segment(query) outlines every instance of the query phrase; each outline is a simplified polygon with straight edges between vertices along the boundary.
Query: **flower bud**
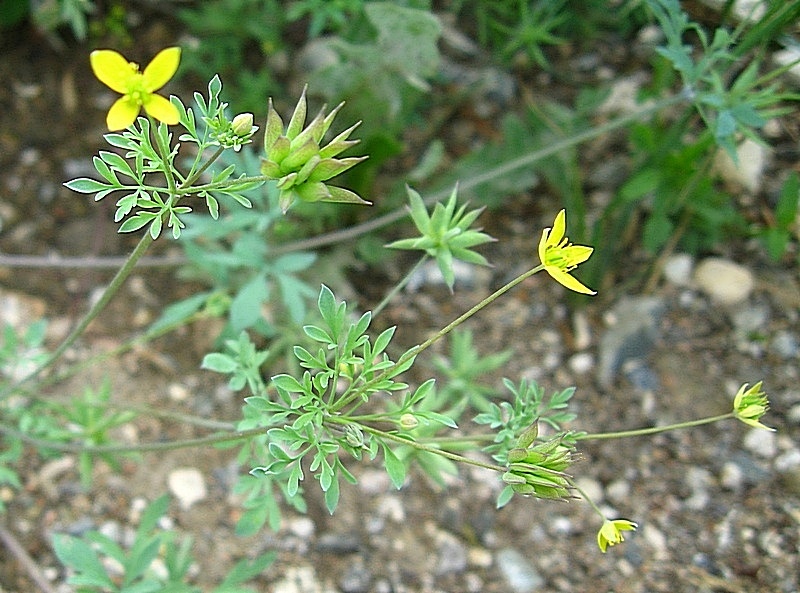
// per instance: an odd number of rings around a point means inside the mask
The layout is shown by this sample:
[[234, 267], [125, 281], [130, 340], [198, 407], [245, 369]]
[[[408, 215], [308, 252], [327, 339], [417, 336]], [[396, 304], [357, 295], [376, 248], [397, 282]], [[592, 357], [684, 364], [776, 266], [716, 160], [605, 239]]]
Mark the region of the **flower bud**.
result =
[[415, 428], [419, 425], [419, 421], [412, 413], [406, 413], [401, 416], [400, 421], [400, 426], [405, 430], [411, 430]]
[[240, 113], [234, 117], [231, 123], [231, 128], [234, 133], [239, 136], [245, 136], [251, 132], [253, 125], [254, 117], [252, 113]]

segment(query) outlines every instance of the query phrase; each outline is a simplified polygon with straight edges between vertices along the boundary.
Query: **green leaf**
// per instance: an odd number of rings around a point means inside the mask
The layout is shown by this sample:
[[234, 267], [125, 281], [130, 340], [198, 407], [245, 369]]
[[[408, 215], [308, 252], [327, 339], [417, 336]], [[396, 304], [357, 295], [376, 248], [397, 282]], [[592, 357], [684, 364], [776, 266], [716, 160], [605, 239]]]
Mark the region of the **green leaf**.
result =
[[214, 196], [209, 193], [208, 192], [205, 196], [206, 205], [209, 211], [210, 216], [215, 220], [217, 220], [219, 216], [219, 204], [217, 200]]
[[[113, 171], [111, 171], [106, 163], [99, 157], [95, 156], [93, 159], [93, 163], [95, 168], [101, 176], [103, 176], [109, 183], [120, 188], [121, 184]], [[100, 154], [102, 155], [102, 150]]]
[[238, 366], [238, 362], [231, 356], [221, 353], [210, 353], [205, 355], [201, 364], [201, 368], [212, 371], [225, 374], [234, 372]]
[[158, 214], [146, 212], [141, 212], [128, 219], [119, 227], [118, 232], [121, 233], [132, 232], [140, 229], [152, 221], [153, 219], [158, 217]]
[[797, 172], [793, 171], [787, 177], [782, 187], [775, 210], [775, 217], [777, 225], [781, 228], [788, 229], [794, 222], [797, 215], [800, 198], [800, 177]]
[[406, 473], [406, 467], [405, 465], [386, 444], [382, 443], [382, 445], [384, 456], [384, 466], [394, 486], [399, 490], [404, 484]]
[[[135, 580], [144, 575], [157, 555], [162, 544], [162, 537], [152, 537], [149, 541], [137, 539], [136, 543], [130, 553], [124, 564], [125, 570], [125, 579], [124, 583], [128, 588], [133, 584]], [[151, 590], [149, 588], [140, 590]], [[140, 523], [140, 532], [142, 527]]]
[[325, 330], [314, 325], [308, 325], [303, 327], [303, 331], [307, 336], [316, 341], [326, 344], [336, 344], [332, 337]]
[[74, 570], [79, 574], [69, 578], [69, 582], [83, 585], [116, 590], [116, 586], [110, 578], [93, 549], [85, 542], [77, 538], [62, 534], [53, 534], [53, 541], [54, 551], [61, 562]]
[[371, 353], [373, 357], [375, 357], [382, 353], [386, 348], [390, 342], [396, 330], [396, 326], [392, 326], [381, 333], [376, 339]]
[[126, 160], [118, 154], [116, 153], [105, 151], [101, 151], [99, 154], [103, 161], [109, 165], [114, 170], [130, 178], [135, 180], [139, 178], [134, 172]]
[[160, 317], [152, 324], [148, 330], [148, 334], [152, 334], [157, 333], [163, 329], [173, 325], [181, 324], [186, 321], [193, 315], [199, 311], [209, 300], [212, 295], [210, 292], [200, 292], [189, 297], [171, 304], [163, 309]]
[[213, 590], [213, 593], [226, 593], [231, 588], [262, 574], [274, 561], [277, 556], [277, 552], [270, 552], [260, 555], [252, 560], [244, 559], [240, 561], [230, 570], [221, 584]]
[[307, 391], [302, 384], [289, 374], [281, 374], [270, 378], [275, 386], [290, 393], [304, 393]]
[[[160, 236], [163, 227], [163, 223], [161, 215], [156, 215], [152, 220], [151, 225], [150, 223], [149, 233], [152, 239], [155, 240]], [[176, 239], [179, 237], [175, 237]]]
[[103, 190], [114, 189], [114, 186], [89, 178], [78, 178], [65, 183], [65, 187], [79, 193], [89, 194], [99, 192]]
[[268, 297], [269, 293], [269, 288], [265, 278], [261, 274], [253, 278], [241, 288], [231, 303], [230, 308], [230, 319], [232, 328], [234, 332], [238, 332], [246, 328], [251, 327], [262, 317], [261, 307]]
[[324, 495], [326, 507], [331, 515], [333, 515], [337, 507], [340, 496], [340, 490], [338, 478], [334, 475], [331, 482]]

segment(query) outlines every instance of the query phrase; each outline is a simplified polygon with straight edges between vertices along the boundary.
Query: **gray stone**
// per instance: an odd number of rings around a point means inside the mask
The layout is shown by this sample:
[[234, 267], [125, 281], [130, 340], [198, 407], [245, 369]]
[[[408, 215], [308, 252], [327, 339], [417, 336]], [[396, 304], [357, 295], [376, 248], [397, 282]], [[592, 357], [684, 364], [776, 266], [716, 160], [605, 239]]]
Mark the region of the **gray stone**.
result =
[[510, 589], [514, 593], [532, 593], [541, 589], [545, 585], [545, 581], [536, 568], [528, 559], [515, 549], [511, 548], [506, 548], [499, 551], [496, 558], [498, 568], [508, 584]]
[[773, 337], [770, 343], [770, 350], [782, 358], [787, 359], [797, 358], [799, 348], [797, 335], [785, 330], [779, 330]]
[[611, 313], [613, 321], [599, 341], [599, 358], [597, 372], [598, 380], [604, 388], [610, 388], [619, 370], [626, 361], [644, 358], [649, 354], [658, 336], [658, 321], [664, 309], [663, 299], [655, 297], [624, 298], [616, 305]]
[[438, 537], [438, 545], [436, 565], [434, 571], [438, 575], [458, 574], [462, 573], [466, 570], [468, 555], [466, 546], [456, 537], [446, 532], [441, 532]]

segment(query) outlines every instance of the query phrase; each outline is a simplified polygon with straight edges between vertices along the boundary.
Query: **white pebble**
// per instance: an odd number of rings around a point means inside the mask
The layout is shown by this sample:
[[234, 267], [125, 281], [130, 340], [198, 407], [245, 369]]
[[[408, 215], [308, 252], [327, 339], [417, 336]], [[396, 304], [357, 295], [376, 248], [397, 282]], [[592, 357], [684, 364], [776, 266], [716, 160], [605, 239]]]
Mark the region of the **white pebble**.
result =
[[628, 499], [630, 494], [630, 484], [625, 480], [620, 479], [609, 483], [606, 489], [607, 496], [610, 501], [616, 504], [622, 503]]
[[187, 510], [194, 504], [206, 498], [207, 494], [207, 490], [203, 474], [197, 468], [188, 467], [184, 468], [178, 468], [170, 472], [168, 479], [168, 487], [171, 493], [177, 498], [180, 505], [183, 510]]
[[720, 149], [715, 158], [715, 168], [722, 178], [731, 185], [743, 188], [752, 193], [758, 192], [761, 186], [768, 155], [768, 149], [763, 145], [751, 139], [747, 139], [735, 148], [739, 163], [735, 163], [728, 153]]
[[686, 286], [690, 285], [692, 272], [694, 265], [694, 259], [690, 254], [680, 253], [669, 257], [664, 264], [663, 273], [666, 280], [673, 285], [678, 286]]
[[594, 366], [594, 358], [592, 354], [588, 352], [580, 352], [570, 357], [568, 364], [570, 369], [574, 374], [581, 375], [591, 371]]
[[746, 435], [743, 442], [745, 448], [754, 454], [764, 458], [773, 458], [777, 452], [775, 433], [767, 430], [757, 428], [753, 428]]
[[730, 462], [726, 462], [723, 466], [720, 476], [720, 482], [723, 487], [729, 490], [736, 491], [740, 490], [744, 482], [744, 475], [742, 470], [736, 463]]

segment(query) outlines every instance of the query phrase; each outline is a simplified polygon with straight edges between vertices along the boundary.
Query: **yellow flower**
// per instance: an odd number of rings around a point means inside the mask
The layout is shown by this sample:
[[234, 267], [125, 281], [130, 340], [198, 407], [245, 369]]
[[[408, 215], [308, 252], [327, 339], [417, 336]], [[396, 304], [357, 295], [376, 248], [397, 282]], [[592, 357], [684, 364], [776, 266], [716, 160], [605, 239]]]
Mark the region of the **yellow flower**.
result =
[[547, 273], [558, 282], [569, 289], [579, 293], [593, 295], [597, 293], [589, 288], [569, 274], [573, 269], [588, 259], [593, 251], [592, 247], [571, 244], [565, 236], [565, 210], [562, 209], [556, 217], [552, 229], [548, 228], [544, 230], [538, 247], [538, 255]]
[[767, 395], [761, 390], [762, 382], [759, 382], [749, 389], [747, 384], [742, 385], [735, 397], [733, 407], [735, 416], [743, 422], [753, 427], [769, 430], [775, 430], [761, 423], [760, 419], [765, 415], [769, 408]]
[[598, 546], [604, 554], [608, 546], [612, 546], [624, 541], [623, 537], [621, 531], [634, 531], [637, 527], [636, 523], [623, 519], [611, 520], [605, 519], [597, 536]]
[[159, 52], [141, 73], [138, 64], [128, 61], [118, 52], [111, 50], [95, 50], [90, 55], [91, 67], [96, 77], [103, 83], [123, 96], [111, 106], [106, 120], [109, 130], [114, 131], [126, 128], [133, 124], [142, 107], [151, 117], [170, 125], [178, 124], [179, 118], [178, 110], [165, 98], [154, 93], [172, 78], [178, 67], [181, 51], [179, 47], [170, 47]]

